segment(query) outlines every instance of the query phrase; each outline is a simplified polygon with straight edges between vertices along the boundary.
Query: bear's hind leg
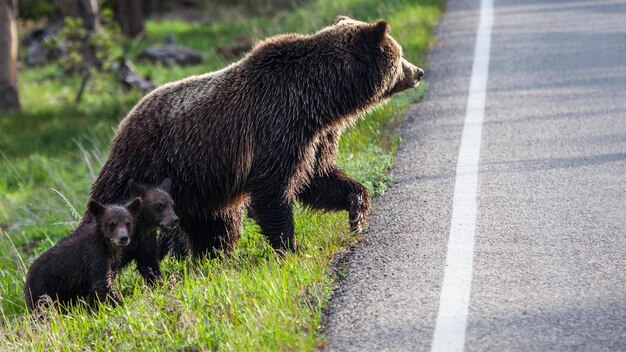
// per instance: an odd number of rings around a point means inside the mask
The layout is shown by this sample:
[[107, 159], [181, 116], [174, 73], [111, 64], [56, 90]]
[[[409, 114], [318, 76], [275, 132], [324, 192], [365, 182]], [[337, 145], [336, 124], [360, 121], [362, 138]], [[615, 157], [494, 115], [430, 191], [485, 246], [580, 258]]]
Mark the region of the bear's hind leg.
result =
[[195, 258], [211, 257], [221, 252], [228, 254], [233, 250], [234, 246], [240, 235], [243, 215], [243, 204], [236, 207], [211, 215], [207, 220], [188, 222], [183, 220], [183, 228], [188, 236], [190, 250]]
[[264, 194], [254, 194], [253, 192], [250, 207], [252, 210], [254, 220], [258, 223], [264, 235], [269, 241], [272, 248], [279, 253], [285, 250], [295, 250], [296, 245], [292, 207], [291, 202], [283, 197]]

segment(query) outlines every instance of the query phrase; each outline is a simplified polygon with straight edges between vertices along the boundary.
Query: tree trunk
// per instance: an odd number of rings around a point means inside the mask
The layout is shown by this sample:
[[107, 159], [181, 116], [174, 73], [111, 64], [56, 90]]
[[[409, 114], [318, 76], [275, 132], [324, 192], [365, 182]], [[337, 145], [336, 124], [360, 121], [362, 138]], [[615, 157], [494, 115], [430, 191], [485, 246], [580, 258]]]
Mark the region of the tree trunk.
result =
[[114, 4], [115, 16], [123, 33], [127, 36], [133, 38], [144, 32], [144, 21], [143, 0], [116, 0]]
[[98, 12], [98, 5], [97, 0], [57, 0], [63, 16], [67, 16], [82, 19], [86, 30], [92, 32], [97, 32], [99, 25]]
[[144, 19], [146, 19], [152, 16], [152, 14], [156, 12], [157, 8], [157, 0], [143, 0], [143, 13]]
[[15, 21], [17, 9], [17, 0], [0, 0], [0, 111], [16, 110], [20, 108], [17, 80], [17, 61], [18, 43], [16, 23]]

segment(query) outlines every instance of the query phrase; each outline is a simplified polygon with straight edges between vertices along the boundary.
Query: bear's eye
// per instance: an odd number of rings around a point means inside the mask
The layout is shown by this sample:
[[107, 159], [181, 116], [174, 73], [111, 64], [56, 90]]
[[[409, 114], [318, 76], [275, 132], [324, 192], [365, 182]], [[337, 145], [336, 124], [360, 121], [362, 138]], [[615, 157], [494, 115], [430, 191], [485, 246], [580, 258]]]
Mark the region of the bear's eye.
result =
[[130, 228], [131, 227], [131, 223], [129, 222], [127, 222], [126, 225], [127, 228]]
[[115, 222], [111, 222], [109, 225], [109, 229], [112, 231], [114, 230], [117, 224]]
[[161, 211], [165, 209], [165, 205], [163, 203], [159, 203], [157, 204], [157, 208], [160, 212]]

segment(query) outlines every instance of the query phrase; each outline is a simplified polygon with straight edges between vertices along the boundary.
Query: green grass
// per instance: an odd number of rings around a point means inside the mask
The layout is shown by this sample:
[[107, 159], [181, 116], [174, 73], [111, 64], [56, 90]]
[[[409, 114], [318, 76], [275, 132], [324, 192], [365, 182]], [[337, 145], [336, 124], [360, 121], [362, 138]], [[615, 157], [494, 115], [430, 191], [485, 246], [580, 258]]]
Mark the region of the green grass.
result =
[[[136, 92], [125, 92], [106, 76], [93, 80], [79, 107], [72, 104], [79, 77], [61, 75], [55, 64], [20, 71], [20, 93], [24, 108], [22, 112], [0, 116], [0, 345], [3, 350], [170, 350], [181, 348], [205, 350], [313, 350], [325, 343], [320, 330], [323, 309], [331, 296], [335, 275], [332, 269], [332, 261], [358, 239], [348, 232], [347, 213], [325, 214], [309, 212], [296, 205], [296, 231], [300, 250], [277, 260], [253, 221], [246, 220], [240, 241], [231, 257], [196, 262], [166, 260], [163, 264], [164, 282], [152, 290], [144, 286], [141, 278], [132, 267], [125, 270], [115, 284], [124, 296], [124, 305], [115, 308], [103, 307], [91, 315], [78, 306], [66, 315], [51, 314], [47, 322], [34, 322], [27, 316], [22, 290], [26, 269], [37, 256], [70, 232], [84, 208], [90, 186], [104, 160], [115, 126], [141, 96]], [[174, 68], [140, 64], [137, 69], [161, 83], [220, 68], [229, 63], [215, 54], [214, 47], [229, 44], [236, 37], [246, 35], [256, 39], [283, 32], [312, 32], [331, 23], [336, 15], [343, 14], [364, 20], [387, 19], [392, 27], [392, 34], [404, 48], [406, 59], [423, 67], [426, 53], [431, 42], [430, 32], [440, 13], [440, 1], [316, 0], [269, 18], [248, 18], [208, 26], [190, 22], [171, 20], [147, 23], [148, 38], [137, 43], [124, 43], [131, 54], [148, 45], [160, 42], [170, 33], [174, 33], [178, 43], [203, 52], [205, 63], [196, 67]], [[342, 137], [338, 160], [339, 164], [375, 194], [383, 193], [391, 181], [388, 174], [399, 139], [396, 130], [405, 109], [421, 95], [421, 90], [413, 90], [400, 95], [346, 131]]]

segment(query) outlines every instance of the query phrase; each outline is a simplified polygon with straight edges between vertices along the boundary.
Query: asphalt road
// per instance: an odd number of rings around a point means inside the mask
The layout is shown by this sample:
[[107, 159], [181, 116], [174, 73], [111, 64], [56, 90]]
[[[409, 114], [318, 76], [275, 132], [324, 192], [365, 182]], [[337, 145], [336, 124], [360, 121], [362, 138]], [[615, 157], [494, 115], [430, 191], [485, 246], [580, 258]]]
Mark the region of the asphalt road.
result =
[[[626, 1], [547, 1], [495, 0], [489, 66], [478, 170], [477, 207], [469, 303], [463, 347], [467, 351], [626, 351]], [[377, 200], [371, 226], [348, 261], [345, 278], [341, 280], [330, 305], [327, 323], [328, 351], [430, 351], [439, 309], [455, 191], [456, 169], [464, 124], [481, 1], [449, 0], [445, 14], [437, 30], [437, 44], [430, 55], [425, 77], [429, 87], [424, 100], [412, 107], [403, 131], [405, 142], [398, 152], [393, 188]]]

